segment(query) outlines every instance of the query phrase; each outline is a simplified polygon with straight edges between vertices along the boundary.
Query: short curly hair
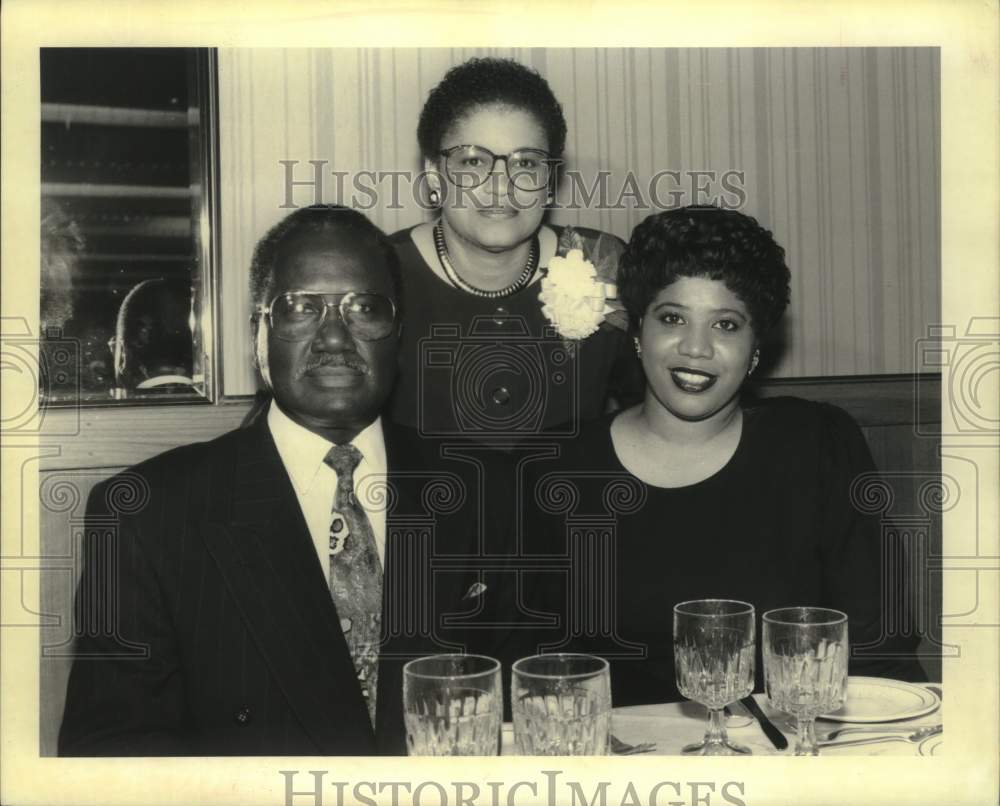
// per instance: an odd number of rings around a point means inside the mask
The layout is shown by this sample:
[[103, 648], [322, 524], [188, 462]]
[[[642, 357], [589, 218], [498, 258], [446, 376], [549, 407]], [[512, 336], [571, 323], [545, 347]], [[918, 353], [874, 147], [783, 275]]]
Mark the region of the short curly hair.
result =
[[549, 154], [554, 158], [561, 158], [565, 147], [567, 128], [562, 108], [545, 79], [535, 71], [513, 60], [492, 58], [474, 58], [450, 69], [439, 84], [430, 92], [421, 112], [417, 132], [418, 141], [423, 156], [431, 161], [438, 158], [443, 138], [456, 123], [476, 108], [494, 104], [525, 110], [533, 116], [546, 134]]
[[720, 281], [747, 306], [755, 335], [760, 339], [779, 321], [789, 302], [790, 272], [785, 262], [785, 251], [754, 218], [739, 212], [711, 206], [689, 206], [650, 215], [635, 228], [621, 259], [618, 278], [618, 291], [635, 329], [657, 293], [681, 277], [700, 277]]
[[300, 236], [323, 231], [342, 230], [357, 241], [371, 243], [384, 254], [396, 297], [399, 297], [401, 287], [397, 255], [388, 236], [362, 213], [340, 205], [328, 204], [318, 204], [296, 210], [270, 229], [256, 245], [251, 263], [250, 276], [251, 301], [254, 306], [266, 304], [273, 294], [275, 277], [277, 270], [277, 258], [283, 245]]

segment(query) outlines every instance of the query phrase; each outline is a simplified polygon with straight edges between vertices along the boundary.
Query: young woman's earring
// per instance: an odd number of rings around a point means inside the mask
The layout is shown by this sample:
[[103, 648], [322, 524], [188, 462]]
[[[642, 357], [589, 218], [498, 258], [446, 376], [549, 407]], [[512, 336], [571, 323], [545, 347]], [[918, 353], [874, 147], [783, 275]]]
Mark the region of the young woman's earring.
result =
[[642, 353], [640, 342], [638, 336], [632, 338], [633, 340], [635, 349], [637, 356], [641, 357]]
[[440, 204], [440, 192], [436, 189], [431, 189], [429, 193], [429, 199], [432, 205], [437, 206]]
[[758, 365], [760, 358], [760, 352], [757, 348], [752, 356], [750, 366], [747, 373], [748, 376], [752, 374]]

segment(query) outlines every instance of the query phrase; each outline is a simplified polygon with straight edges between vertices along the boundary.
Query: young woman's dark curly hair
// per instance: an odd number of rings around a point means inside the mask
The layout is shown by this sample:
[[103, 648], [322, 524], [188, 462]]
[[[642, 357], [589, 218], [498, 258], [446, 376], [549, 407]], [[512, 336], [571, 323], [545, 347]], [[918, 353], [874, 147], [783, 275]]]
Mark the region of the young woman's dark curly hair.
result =
[[536, 119], [546, 135], [550, 156], [559, 159], [564, 151], [567, 127], [561, 107], [546, 81], [535, 71], [510, 59], [476, 58], [450, 69], [439, 84], [430, 92], [419, 119], [417, 135], [422, 154], [427, 159], [434, 160], [438, 158], [442, 140], [452, 126], [476, 107], [498, 104], [527, 111]]
[[657, 293], [681, 277], [701, 277], [722, 282], [747, 306], [755, 335], [760, 339], [779, 321], [789, 301], [790, 272], [785, 263], [785, 251], [754, 218], [736, 211], [709, 206], [690, 206], [650, 215], [635, 228], [620, 262], [618, 278], [618, 291], [635, 329]]

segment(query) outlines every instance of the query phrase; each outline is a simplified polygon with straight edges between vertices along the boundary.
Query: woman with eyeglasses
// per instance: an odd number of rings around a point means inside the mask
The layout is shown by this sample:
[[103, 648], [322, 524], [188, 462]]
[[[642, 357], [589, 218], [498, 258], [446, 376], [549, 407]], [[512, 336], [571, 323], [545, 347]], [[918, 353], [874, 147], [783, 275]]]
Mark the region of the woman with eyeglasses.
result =
[[[400, 370], [390, 407], [391, 419], [452, 443], [450, 450], [479, 471], [481, 508], [480, 553], [516, 559], [520, 549], [516, 475], [532, 451], [552, 452], [557, 444], [574, 438], [581, 424], [638, 398], [642, 390], [641, 370], [626, 337], [624, 317], [606, 316], [608, 284], [614, 282], [623, 244], [617, 237], [589, 229], [556, 227], [544, 221], [553, 198], [567, 134], [562, 108], [545, 80], [537, 72], [510, 60], [474, 59], [452, 68], [430, 93], [421, 113], [417, 132], [430, 202], [437, 209], [435, 220], [392, 235], [401, 268], [402, 329], [400, 343]], [[509, 692], [511, 662], [536, 650], [517, 639], [525, 630], [502, 631], [500, 624], [527, 626], [531, 618], [521, 609], [527, 577], [520, 568], [483, 567], [477, 594], [455, 604], [457, 619], [474, 619], [510, 643], [498, 652]], [[521, 450], [532, 438], [544, 444]]]
[[[404, 308], [400, 374], [391, 406], [391, 418], [431, 435], [480, 437], [490, 441], [553, 429], [573, 433], [580, 424], [641, 393], [641, 375], [622, 328], [604, 320], [606, 281], [613, 282], [622, 242], [613, 236], [582, 228], [566, 229], [542, 223], [552, 202], [567, 129], [560, 105], [545, 80], [533, 70], [507, 59], [474, 59], [451, 69], [430, 93], [420, 116], [418, 132], [429, 198], [438, 213], [436, 220], [396, 233], [392, 238], [402, 266]], [[562, 266], [564, 281], [559, 288], [548, 282], [556, 255], [572, 258]]]

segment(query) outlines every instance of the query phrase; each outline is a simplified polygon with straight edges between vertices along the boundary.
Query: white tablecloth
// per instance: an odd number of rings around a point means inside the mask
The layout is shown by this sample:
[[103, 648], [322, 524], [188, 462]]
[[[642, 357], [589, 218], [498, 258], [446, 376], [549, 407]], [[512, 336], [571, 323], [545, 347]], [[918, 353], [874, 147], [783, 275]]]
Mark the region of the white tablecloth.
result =
[[[682, 746], [700, 741], [704, 735], [707, 717], [705, 708], [692, 702], [673, 703], [615, 708], [612, 713], [612, 733], [621, 741], [634, 745], [644, 742], [655, 742], [656, 748], [651, 755], [680, 755]], [[764, 694], [756, 694], [755, 698], [765, 712], [789, 740], [789, 748], [783, 751], [776, 750], [755, 720], [749, 726], [726, 728], [733, 741], [749, 747], [754, 755], [793, 755], [795, 739], [794, 729], [790, 727], [786, 716], [769, 708]], [[842, 747], [826, 747], [820, 749], [821, 755], [919, 755], [921, 743], [927, 753], [932, 743], [938, 745], [943, 738], [939, 735], [924, 743], [892, 741]], [[915, 731], [921, 727], [941, 723], [943, 710], [939, 708], [932, 712], [914, 719], [889, 723], [894, 727], [905, 726]], [[840, 727], [853, 727], [845, 723], [817, 720], [817, 733], [819, 740], [828, 732]], [[509, 725], [504, 725], [502, 755], [514, 755], [513, 735]], [[850, 735], [842, 738], [859, 738], [876, 735], [867, 733]], [[902, 735], [902, 731], [892, 730], [891, 734]], [[862, 727], [877, 727], [871, 724]]]

